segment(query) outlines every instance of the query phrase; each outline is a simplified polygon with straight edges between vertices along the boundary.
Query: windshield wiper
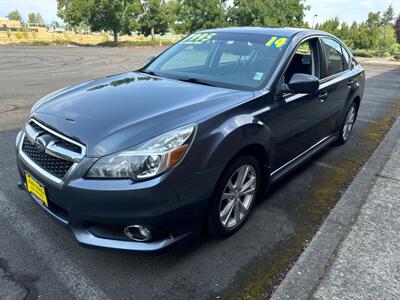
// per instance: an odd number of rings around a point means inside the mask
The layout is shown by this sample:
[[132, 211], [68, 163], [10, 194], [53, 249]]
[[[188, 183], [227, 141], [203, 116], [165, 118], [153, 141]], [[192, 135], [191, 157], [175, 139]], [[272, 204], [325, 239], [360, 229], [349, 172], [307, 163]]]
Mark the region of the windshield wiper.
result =
[[157, 76], [156, 73], [152, 72], [154, 71], [140, 70], [141, 74], [142, 73], [148, 74], [153, 76]]
[[212, 84], [198, 79], [196, 78], [178, 78], [176, 79], [180, 81], [193, 83], [209, 86], [216, 86]]

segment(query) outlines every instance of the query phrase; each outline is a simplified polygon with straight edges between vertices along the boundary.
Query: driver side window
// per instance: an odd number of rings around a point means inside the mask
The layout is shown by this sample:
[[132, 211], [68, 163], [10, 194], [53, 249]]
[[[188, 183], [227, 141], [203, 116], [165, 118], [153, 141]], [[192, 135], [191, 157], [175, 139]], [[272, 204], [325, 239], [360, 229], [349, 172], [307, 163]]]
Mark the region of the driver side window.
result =
[[313, 40], [307, 40], [301, 44], [297, 49], [285, 73], [284, 78], [285, 83], [288, 84], [290, 80], [295, 73], [301, 73], [306, 74], [313, 75], [318, 77], [316, 70], [315, 58], [313, 46], [314, 45]]

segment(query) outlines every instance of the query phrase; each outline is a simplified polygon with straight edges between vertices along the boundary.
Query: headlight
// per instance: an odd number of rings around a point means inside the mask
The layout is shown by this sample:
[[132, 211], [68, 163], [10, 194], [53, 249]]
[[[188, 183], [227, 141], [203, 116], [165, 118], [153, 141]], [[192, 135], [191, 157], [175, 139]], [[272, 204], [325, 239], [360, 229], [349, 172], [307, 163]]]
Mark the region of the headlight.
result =
[[168, 170], [179, 162], [184, 156], [188, 150], [193, 138], [196, 128], [195, 124], [179, 128], [161, 135], [146, 142], [136, 147], [111, 155], [99, 159], [90, 169], [86, 177], [93, 178], [130, 178], [134, 180], [141, 180], [154, 177]]

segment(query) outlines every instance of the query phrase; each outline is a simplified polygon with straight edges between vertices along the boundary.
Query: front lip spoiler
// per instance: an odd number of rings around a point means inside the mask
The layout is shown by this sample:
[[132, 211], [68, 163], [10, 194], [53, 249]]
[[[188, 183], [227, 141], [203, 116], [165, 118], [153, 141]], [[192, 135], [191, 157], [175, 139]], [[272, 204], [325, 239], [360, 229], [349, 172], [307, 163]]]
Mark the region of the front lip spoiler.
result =
[[[72, 225], [66, 220], [58, 216], [52, 212], [30, 193], [28, 193], [34, 203], [44, 210], [54, 220], [70, 229], [74, 235], [79, 244], [83, 246], [105, 248], [117, 250], [124, 250], [141, 252], [146, 253], [159, 252], [185, 239], [191, 235], [191, 232], [175, 237], [171, 235], [163, 239], [152, 242], [143, 242], [127, 241], [108, 239], [100, 238], [92, 234], [84, 227]], [[21, 182], [18, 182], [18, 187], [27, 192], [25, 184]]]

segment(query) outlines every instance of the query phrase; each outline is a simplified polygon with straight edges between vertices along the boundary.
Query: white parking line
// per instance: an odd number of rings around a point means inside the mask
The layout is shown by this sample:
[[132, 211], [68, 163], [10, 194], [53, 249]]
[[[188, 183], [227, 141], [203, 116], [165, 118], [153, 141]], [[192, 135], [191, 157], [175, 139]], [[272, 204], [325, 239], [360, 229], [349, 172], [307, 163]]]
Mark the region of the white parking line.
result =
[[71, 260], [69, 260], [63, 252], [59, 250], [55, 251], [56, 247], [48, 240], [43, 235], [29, 220], [27, 217], [20, 213], [13, 203], [0, 190], [0, 217], [4, 220], [8, 219], [10, 226], [13, 226], [20, 235], [33, 249], [37, 253], [43, 253], [47, 254], [40, 256], [46, 264], [53, 272], [57, 277], [58, 280], [78, 299], [110, 299], [102, 289], [89, 279], [79, 269]]

